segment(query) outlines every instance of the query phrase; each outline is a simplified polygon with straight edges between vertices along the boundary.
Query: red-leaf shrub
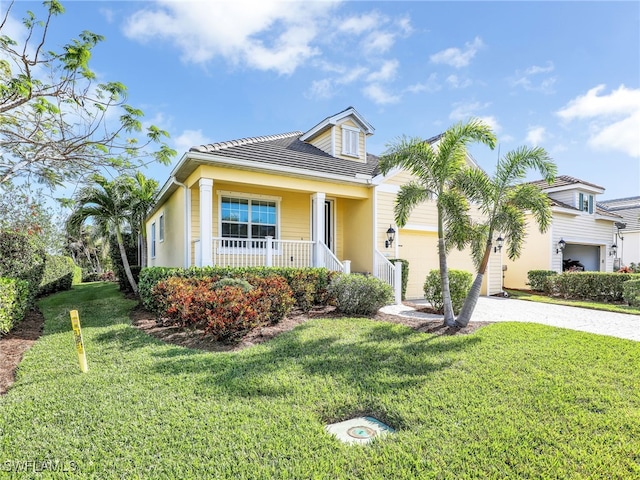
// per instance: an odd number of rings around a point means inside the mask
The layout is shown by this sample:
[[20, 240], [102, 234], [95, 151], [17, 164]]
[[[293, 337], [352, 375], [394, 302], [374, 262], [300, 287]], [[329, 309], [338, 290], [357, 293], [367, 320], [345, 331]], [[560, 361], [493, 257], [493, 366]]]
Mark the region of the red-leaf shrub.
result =
[[253, 287], [261, 292], [257, 301], [261, 304], [259, 308], [261, 313], [267, 312], [266, 323], [273, 324], [279, 323], [289, 312], [296, 302], [293, 295], [293, 292], [285, 278], [277, 275], [267, 277], [249, 276], [246, 279]]
[[171, 277], [158, 283], [152, 290], [153, 300], [158, 307], [158, 313], [172, 323], [184, 327], [189, 326], [204, 329], [205, 333], [223, 341], [237, 341], [249, 331], [261, 325], [277, 323], [285, 317], [294, 303], [293, 295], [285, 279], [279, 276], [261, 277], [253, 276], [246, 279], [253, 288], [249, 290], [233, 283], [220, 281], [219, 277], [195, 278], [187, 278]]

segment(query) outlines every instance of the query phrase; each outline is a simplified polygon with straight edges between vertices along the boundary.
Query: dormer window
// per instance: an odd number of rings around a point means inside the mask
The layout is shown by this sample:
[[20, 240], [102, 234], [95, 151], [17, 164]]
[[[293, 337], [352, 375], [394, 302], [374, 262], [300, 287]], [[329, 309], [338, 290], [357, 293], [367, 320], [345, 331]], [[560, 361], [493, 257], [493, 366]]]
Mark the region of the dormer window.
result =
[[587, 195], [579, 192], [578, 208], [582, 211], [587, 212], [591, 214], [593, 213], [594, 197], [593, 195]]
[[342, 154], [350, 156], [359, 157], [359, 139], [360, 131], [356, 128], [346, 126], [342, 126]]

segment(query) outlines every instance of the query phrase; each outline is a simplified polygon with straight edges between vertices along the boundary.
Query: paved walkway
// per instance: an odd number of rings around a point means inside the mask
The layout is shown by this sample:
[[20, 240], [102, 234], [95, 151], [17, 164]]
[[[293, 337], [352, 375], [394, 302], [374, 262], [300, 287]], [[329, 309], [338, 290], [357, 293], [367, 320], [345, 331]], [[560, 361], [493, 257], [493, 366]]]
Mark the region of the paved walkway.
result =
[[[622, 314], [575, 307], [549, 304], [507, 298], [493, 297], [480, 297], [472, 317], [472, 321], [489, 321], [493, 322], [506, 321], [529, 322], [627, 339], [640, 341], [640, 315]], [[441, 319], [443, 316], [421, 313], [406, 305], [393, 305], [382, 308], [382, 312], [413, 317]], [[427, 304], [423, 301], [410, 301], [416, 304]]]

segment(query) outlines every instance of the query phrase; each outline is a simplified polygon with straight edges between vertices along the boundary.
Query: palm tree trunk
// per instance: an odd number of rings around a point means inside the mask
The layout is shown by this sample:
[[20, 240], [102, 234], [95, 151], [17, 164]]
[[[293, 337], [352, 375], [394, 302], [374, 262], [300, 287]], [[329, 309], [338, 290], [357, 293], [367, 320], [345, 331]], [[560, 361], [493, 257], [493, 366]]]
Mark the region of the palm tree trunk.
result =
[[485, 274], [489, 259], [491, 250], [491, 242], [487, 242], [486, 250], [474, 281], [466, 297], [462, 308], [458, 316], [455, 321], [455, 325], [458, 327], [466, 327], [470, 320], [480, 295], [481, 287], [484, 275]]
[[446, 251], [444, 239], [444, 231], [441, 208], [438, 204], [438, 244], [439, 264], [444, 314], [444, 324], [447, 326], [455, 326], [455, 318], [453, 310], [451, 297], [446, 254]]
[[119, 228], [116, 226], [116, 234], [119, 248], [123, 265], [126, 275], [134, 294], [138, 296], [138, 288], [136, 283], [133, 277], [132, 273], [127, 257], [122, 235]]

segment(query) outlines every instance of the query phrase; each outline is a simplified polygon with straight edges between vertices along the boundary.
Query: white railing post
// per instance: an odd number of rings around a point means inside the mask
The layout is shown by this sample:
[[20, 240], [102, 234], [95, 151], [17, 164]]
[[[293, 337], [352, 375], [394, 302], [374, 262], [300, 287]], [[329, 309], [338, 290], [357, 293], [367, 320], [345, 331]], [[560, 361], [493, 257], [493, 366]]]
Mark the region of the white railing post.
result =
[[398, 261], [395, 262], [394, 279], [394, 289], [395, 303], [399, 305], [402, 304], [402, 263]]
[[266, 236], [265, 238], [266, 242], [266, 246], [265, 263], [267, 267], [272, 267], [273, 265], [273, 241], [272, 243], [273, 237], [271, 236]]
[[344, 260], [343, 263], [343, 273], [348, 274], [352, 273], [351, 272], [351, 261], [349, 260]]

